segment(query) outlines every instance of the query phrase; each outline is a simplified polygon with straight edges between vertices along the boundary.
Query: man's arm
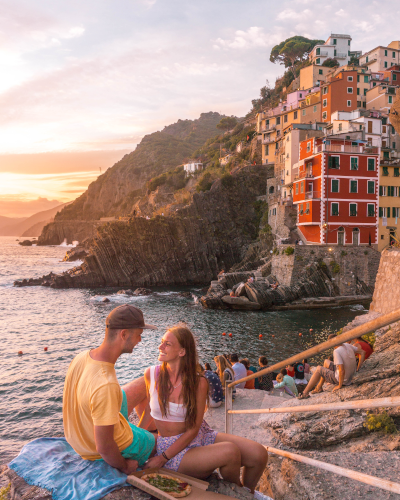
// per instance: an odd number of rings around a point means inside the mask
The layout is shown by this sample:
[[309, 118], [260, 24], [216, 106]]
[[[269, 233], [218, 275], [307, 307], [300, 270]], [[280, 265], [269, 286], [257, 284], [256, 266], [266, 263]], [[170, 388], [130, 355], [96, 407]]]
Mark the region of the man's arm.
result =
[[342, 387], [345, 375], [344, 365], [340, 364], [341, 365], [337, 365], [338, 370], [339, 374], [339, 381], [338, 385], [333, 388], [332, 392], [333, 392], [341, 388]]
[[357, 349], [356, 354], [359, 354], [359, 357], [357, 369], [358, 372], [363, 363], [365, 359], [365, 352], [359, 345], [355, 344], [354, 346], [358, 348]]
[[109, 425], [107, 426], [94, 426], [94, 433], [96, 448], [98, 452], [106, 463], [115, 468], [128, 475], [137, 470], [138, 464], [136, 460], [125, 459], [122, 455], [114, 439], [114, 425]]

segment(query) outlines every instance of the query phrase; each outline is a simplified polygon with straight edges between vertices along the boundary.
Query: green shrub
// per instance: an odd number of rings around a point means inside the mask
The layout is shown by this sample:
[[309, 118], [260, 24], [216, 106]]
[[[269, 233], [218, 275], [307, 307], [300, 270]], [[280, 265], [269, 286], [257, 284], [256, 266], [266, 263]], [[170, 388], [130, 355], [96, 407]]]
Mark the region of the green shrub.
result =
[[315, 254], [314, 250], [311, 250], [310, 254], [314, 255]]
[[367, 411], [367, 415], [366, 420], [363, 425], [371, 432], [376, 431], [381, 431], [387, 434], [392, 434], [397, 433], [397, 429], [395, 424], [393, 420], [386, 411], [379, 413], [374, 413], [370, 411]]
[[263, 234], [270, 235], [272, 232], [272, 228], [269, 224], [265, 224], [262, 228], [260, 232]]
[[235, 182], [233, 177], [231, 174], [227, 173], [221, 177], [221, 182], [223, 186], [227, 188], [231, 187], [234, 183]]
[[347, 255], [347, 252], [346, 251], [342, 251], [341, 254], [342, 258], [343, 257]]
[[363, 335], [362, 338], [368, 342], [374, 347], [376, 340], [375, 332], [370, 332], [370, 333]]
[[11, 483], [6, 487], [2, 487], [0, 490], [0, 500], [8, 500], [9, 497], [8, 494], [10, 491], [11, 487]]
[[364, 255], [368, 255], [368, 251], [366, 249], [364, 252]]
[[325, 262], [321, 260], [320, 262], [319, 260], [319, 266], [323, 271], [327, 271], [327, 266]]
[[303, 261], [303, 257], [299, 255], [297, 256], [296, 257], [296, 261]]
[[211, 187], [213, 182], [211, 173], [206, 171], [201, 177], [198, 182], [196, 189], [199, 192], [206, 191], [210, 190]]
[[288, 254], [288, 256], [293, 254], [294, 252], [294, 248], [290, 246], [288, 247], [284, 250], [284, 252], [287, 256]]
[[279, 251], [277, 247], [274, 248], [272, 253], [274, 254], [272, 255], [279, 255]]
[[335, 261], [334, 260], [330, 262], [330, 265], [332, 269], [332, 272], [336, 274], [340, 272], [340, 268], [339, 264]]

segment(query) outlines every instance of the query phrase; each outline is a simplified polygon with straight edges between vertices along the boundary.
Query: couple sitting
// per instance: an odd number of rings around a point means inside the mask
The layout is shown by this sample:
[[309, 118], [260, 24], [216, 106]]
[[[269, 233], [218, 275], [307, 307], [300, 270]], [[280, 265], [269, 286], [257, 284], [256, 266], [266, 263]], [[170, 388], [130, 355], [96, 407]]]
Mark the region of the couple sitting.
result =
[[[206, 478], [217, 468], [224, 479], [242, 486], [239, 469], [244, 466], [243, 485], [253, 492], [267, 464], [267, 452], [263, 446], [247, 439], [213, 431], [203, 419], [208, 395], [208, 381], [199, 373], [196, 345], [191, 331], [185, 325], [177, 325], [167, 330], [159, 346], [159, 359], [161, 365], [146, 368], [144, 376], [129, 383], [121, 388], [117, 380], [114, 365], [122, 353], [131, 353], [140, 340], [143, 330], [156, 328], [145, 324], [142, 311], [132, 305], [122, 305], [113, 310], [107, 317], [105, 338], [98, 348], [80, 353], [73, 359], [66, 376], [63, 398], [63, 419], [65, 436], [68, 442], [81, 457], [88, 460], [103, 460], [113, 467], [128, 475], [138, 468], [163, 467], [202, 479]], [[141, 418], [137, 427], [128, 422], [128, 416], [134, 409]]]

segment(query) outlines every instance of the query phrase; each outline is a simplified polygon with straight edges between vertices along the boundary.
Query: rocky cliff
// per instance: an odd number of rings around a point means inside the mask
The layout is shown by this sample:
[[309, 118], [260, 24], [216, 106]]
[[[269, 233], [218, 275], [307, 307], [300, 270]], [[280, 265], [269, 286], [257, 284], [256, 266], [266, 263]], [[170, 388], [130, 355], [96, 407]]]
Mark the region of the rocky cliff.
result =
[[[68, 272], [45, 280], [47, 285], [60, 288], [77, 287], [121, 286], [132, 287], [158, 285], [180, 285], [204, 283], [216, 277], [220, 270], [229, 268], [242, 259], [250, 243], [256, 239], [261, 215], [258, 210], [260, 206], [255, 200], [265, 192], [266, 180], [271, 170], [263, 166], [251, 166], [242, 169], [234, 175], [225, 177], [215, 182], [210, 191], [194, 194], [192, 204], [179, 210], [171, 217], [158, 216], [152, 219], [136, 217], [126, 221], [118, 221], [96, 226], [95, 236], [83, 265]], [[65, 227], [62, 223], [60, 230], [64, 231]]]
[[103, 224], [98, 221], [56, 221], [46, 225], [38, 239], [38, 245], [59, 245], [65, 241], [66, 243], [71, 244], [75, 241], [77, 241], [81, 244], [86, 240], [93, 238], [96, 233], [96, 228]]

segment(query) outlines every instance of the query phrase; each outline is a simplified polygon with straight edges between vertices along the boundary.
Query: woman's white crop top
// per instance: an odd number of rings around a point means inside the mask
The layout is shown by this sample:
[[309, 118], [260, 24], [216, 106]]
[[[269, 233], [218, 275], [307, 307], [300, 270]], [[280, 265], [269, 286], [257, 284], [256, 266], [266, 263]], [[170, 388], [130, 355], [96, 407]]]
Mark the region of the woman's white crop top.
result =
[[150, 400], [150, 413], [152, 417], [156, 420], [168, 422], [185, 422], [186, 414], [186, 409], [184, 405], [170, 402], [168, 403], [167, 414], [167, 418], [162, 414], [158, 399], [158, 392], [156, 388], [156, 382], [155, 378], [156, 370], [157, 366], [150, 366], [150, 386], [149, 390]]

